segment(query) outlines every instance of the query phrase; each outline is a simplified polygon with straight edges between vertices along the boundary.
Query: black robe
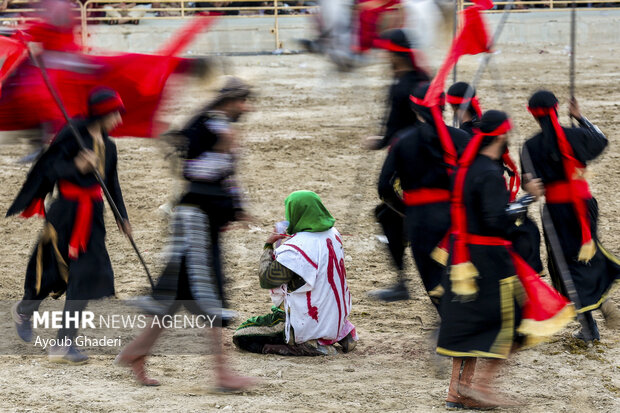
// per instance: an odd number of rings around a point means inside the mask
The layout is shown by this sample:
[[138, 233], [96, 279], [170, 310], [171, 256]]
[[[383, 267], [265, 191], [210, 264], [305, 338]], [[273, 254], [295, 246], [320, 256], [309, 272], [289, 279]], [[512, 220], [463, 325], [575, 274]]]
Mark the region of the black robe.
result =
[[[391, 150], [382, 168], [378, 186], [380, 197], [389, 202], [397, 202], [393, 184], [394, 179], [398, 177], [402, 191], [424, 188], [450, 189], [450, 178], [447, 171], [448, 166], [444, 161], [442, 148], [434, 126], [422, 122], [420, 125], [407, 129]], [[437, 290], [443, 273], [446, 268], [431, 258], [431, 253], [450, 229], [450, 202], [440, 202], [425, 205], [407, 206], [405, 224], [414, 259], [426, 290], [436, 305], [441, 293]], [[448, 126], [448, 130], [459, 156], [461, 155], [469, 140], [469, 134]]]
[[[596, 244], [597, 250], [593, 258], [588, 263], [578, 262], [577, 257], [582, 243], [581, 230], [573, 205], [569, 203], [546, 203], [545, 214], [549, 214], [560, 242], [561, 252], [568, 267], [582, 306], [579, 312], [597, 309], [607, 297], [611, 287], [620, 277], [620, 260], [604, 248], [600, 242], [597, 233], [598, 207], [596, 199], [587, 200], [592, 238]], [[566, 180], [557, 139], [548, 139], [543, 133], [539, 133], [524, 143], [527, 154], [521, 156], [529, 156], [535, 170], [535, 176], [541, 179], [544, 185]], [[577, 128], [563, 128], [567, 139], [573, 150], [576, 159], [585, 164], [599, 156], [607, 146], [607, 140], [603, 135], [578, 126]], [[558, 271], [554, 253], [548, 240], [548, 234], [544, 233], [549, 257], [548, 268], [555, 288], [566, 296], [566, 291]]]
[[[104, 206], [103, 201], [93, 201], [93, 210], [91, 231], [86, 250], [79, 253], [77, 259], [69, 258], [68, 250], [76, 216], [78, 205], [76, 201], [64, 198], [59, 191], [59, 196], [53, 200], [47, 209], [43, 232], [29, 261], [26, 274], [24, 300], [41, 300], [51, 293], [56, 297], [66, 291], [67, 300], [82, 300], [95, 299], [114, 295], [114, 275], [105, 244]], [[22, 212], [37, 199], [43, 199], [54, 190], [60, 181], [66, 181], [83, 188], [88, 188], [98, 185], [94, 173], [81, 174], [74, 164], [74, 159], [80, 150], [78, 143], [67, 126], [57, 136], [49, 147], [31, 168], [26, 181], [7, 213], [7, 217]], [[117, 174], [117, 152], [115, 143], [102, 131], [104, 146], [95, 142], [88, 132], [85, 121], [79, 120], [75, 123], [87, 149], [93, 150], [98, 156], [100, 164], [98, 169], [122, 217], [127, 220], [127, 214]]]
[[[540, 256], [540, 233], [538, 227], [534, 221], [527, 214], [517, 221], [511, 226], [509, 232], [509, 238], [512, 243], [515, 250], [537, 273], [543, 272], [543, 265]], [[479, 121], [476, 116], [472, 121], [468, 121], [461, 124], [460, 129], [465, 131], [473, 137], [474, 133], [473, 129]], [[503, 161], [499, 159], [498, 163], [509, 176], [514, 173], [504, 166]]]
[[[519, 339], [516, 330], [521, 320], [521, 304], [523, 297], [523, 291], [507, 247], [503, 246], [477, 245], [468, 245], [471, 261], [478, 271], [479, 275], [475, 280], [479, 291], [473, 300], [463, 302], [451, 290], [450, 276], [448, 272], [443, 276], [442, 285], [445, 291], [440, 304], [441, 324], [438, 341], [438, 353], [455, 357], [477, 357], [506, 358], [509, 354], [514, 342]], [[505, 211], [510, 195], [505, 185], [503, 170], [497, 162], [480, 154], [469, 168], [466, 176], [463, 196], [467, 217], [467, 231], [471, 234], [508, 239], [508, 230], [514, 223], [514, 218], [507, 215]]]

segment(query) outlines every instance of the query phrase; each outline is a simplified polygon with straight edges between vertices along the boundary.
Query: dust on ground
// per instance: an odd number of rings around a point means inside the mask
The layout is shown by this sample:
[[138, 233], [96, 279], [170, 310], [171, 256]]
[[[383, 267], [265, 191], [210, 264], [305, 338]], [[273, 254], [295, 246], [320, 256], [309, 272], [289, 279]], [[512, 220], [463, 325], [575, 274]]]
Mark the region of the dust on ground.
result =
[[[407, 263], [412, 300], [388, 305], [367, 299], [367, 291], [389, 285], [395, 278], [385, 246], [374, 238], [381, 232], [371, 213], [377, 203], [376, 180], [386, 152], [368, 152], [359, 147], [361, 138], [379, 133], [389, 79], [387, 68], [379, 63], [348, 74], [335, 73], [327, 63], [314, 55], [235, 57], [227, 67], [256, 85], [255, 111], [242, 123], [244, 150], [239, 169], [250, 211], [261, 230], [236, 225], [224, 234], [224, 256], [231, 307], [240, 312], [240, 319], [270, 311], [270, 296], [258, 286], [256, 268], [263, 243], [273, 223], [283, 218], [283, 199], [293, 190], [306, 189], [318, 192], [336, 219], [345, 243], [347, 272], [353, 299], [352, 320], [361, 339], [354, 353], [325, 358], [287, 358], [238, 352], [231, 344], [232, 329], [224, 330], [231, 363], [237, 371], [263, 379], [259, 387], [242, 395], [221, 395], [208, 392], [213, 380], [208, 356], [160, 356], [149, 359], [150, 374], [162, 380], [161, 388], [138, 387], [126, 370], [113, 366], [111, 356], [94, 356], [88, 365], [74, 367], [50, 365], [45, 356], [2, 356], [0, 411], [210, 411], [219, 409], [233, 411], [443, 411], [448, 382], [447, 371], [437, 375], [429, 337], [438, 320], [409, 257]], [[500, 387], [524, 401], [524, 406], [510, 410], [516, 412], [610, 412], [620, 410], [620, 346], [617, 332], [607, 330], [601, 321], [602, 343], [589, 350], [576, 345], [569, 336], [576, 322], [548, 343], [520, 353], [510, 360]], [[618, 51], [606, 47], [582, 49], [577, 61], [577, 93], [583, 112], [607, 134], [611, 146], [590, 169], [592, 190], [601, 204], [600, 231], [604, 243], [614, 252], [620, 252], [619, 141], [620, 71]], [[162, 142], [140, 139], [118, 139], [119, 173], [136, 240], [154, 274], [161, 268], [161, 253], [167, 233], [167, 219], [157, 210], [178, 188]], [[477, 91], [483, 108], [509, 109], [517, 126], [510, 149], [516, 154], [522, 141], [537, 129], [526, 109], [527, 97], [540, 86], [554, 90], [561, 101], [561, 118], [567, 123], [568, 59], [561, 46], [526, 46], [498, 54], [494, 59], [503, 84], [503, 96], [487, 73]], [[0, 233], [0, 252], [3, 268], [0, 284], [0, 298], [8, 301], [21, 298], [25, 267], [41, 225], [40, 220], [4, 219]], [[108, 210], [108, 248], [116, 275], [117, 298], [122, 299], [145, 293], [149, 284], [129, 245], [117, 231]], [[14, 162], [29, 150], [26, 142], [14, 142], [0, 146], [0, 211], [5, 211], [24, 180], [28, 167]], [[179, 124], [209, 97], [204, 87], [194, 84], [165, 107], [164, 117]], [[470, 56], [459, 63], [459, 79], [471, 80], [479, 59]], [[174, 340], [173, 332], [163, 339]]]

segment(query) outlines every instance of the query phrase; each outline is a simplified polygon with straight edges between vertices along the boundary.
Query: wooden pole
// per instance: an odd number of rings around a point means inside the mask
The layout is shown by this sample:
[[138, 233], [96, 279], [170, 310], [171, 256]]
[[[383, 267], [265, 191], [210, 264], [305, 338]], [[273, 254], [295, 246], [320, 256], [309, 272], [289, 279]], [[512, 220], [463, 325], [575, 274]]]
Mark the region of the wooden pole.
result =
[[[86, 150], [84, 142], [80, 134], [69, 117], [65, 107], [58, 93], [52, 84], [42, 60], [28, 47], [29, 55], [35, 65], [39, 68], [45, 83], [52, 96], [63, 115], [81, 150]], [[93, 169], [93, 173], [97, 181], [101, 187], [108, 203], [117, 221], [122, 223], [124, 220], [102, 178], [97, 169]], [[128, 234], [126, 234], [146, 273], [151, 286], [154, 290], [154, 283], [151, 274], [132, 236]]]

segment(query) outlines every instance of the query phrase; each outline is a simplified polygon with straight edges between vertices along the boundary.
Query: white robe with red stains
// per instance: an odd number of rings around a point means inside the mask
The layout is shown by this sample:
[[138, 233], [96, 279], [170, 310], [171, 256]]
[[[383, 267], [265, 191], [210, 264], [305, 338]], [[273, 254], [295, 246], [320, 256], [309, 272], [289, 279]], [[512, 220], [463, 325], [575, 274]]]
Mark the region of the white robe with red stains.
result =
[[350, 332], [354, 331], [354, 326], [346, 319], [351, 309], [351, 295], [347, 285], [344, 261], [344, 252], [341, 235], [334, 227], [324, 232], [298, 232], [275, 250], [275, 260], [303, 278], [306, 284], [292, 292], [288, 292], [286, 284], [271, 290], [271, 294], [274, 305], [279, 306], [283, 303], [286, 316], [285, 335], [289, 343], [290, 327], [294, 329], [295, 345], [314, 339], [320, 339], [322, 344], [332, 344], [346, 337]]

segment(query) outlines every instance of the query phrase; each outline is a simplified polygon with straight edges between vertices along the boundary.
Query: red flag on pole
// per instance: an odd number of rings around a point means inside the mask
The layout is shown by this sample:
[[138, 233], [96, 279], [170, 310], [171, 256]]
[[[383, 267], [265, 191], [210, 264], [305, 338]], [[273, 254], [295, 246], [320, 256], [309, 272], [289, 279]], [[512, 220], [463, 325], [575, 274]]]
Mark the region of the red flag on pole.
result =
[[26, 46], [21, 42], [5, 37], [0, 36], [0, 94], [3, 81], [14, 71], [27, 56], [28, 54]]
[[478, 6], [483, 10], [488, 10], [495, 6], [494, 5], [492, 0], [472, 0], [474, 4]]
[[[445, 87], [445, 80], [452, 68], [462, 55], [473, 55], [490, 51], [489, 46], [489, 36], [487, 32], [485, 24], [480, 13], [481, 7], [476, 5], [466, 9], [462, 12], [463, 22], [462, 28], [453, 41], [449, 52], [444, 62], [438, 71], [428, 90], [424, 101], [426, 106], [433, 106], [439, 104], [439, 98]], [[481, 1], [489, 1], [487, 0], [478, 0]]]

